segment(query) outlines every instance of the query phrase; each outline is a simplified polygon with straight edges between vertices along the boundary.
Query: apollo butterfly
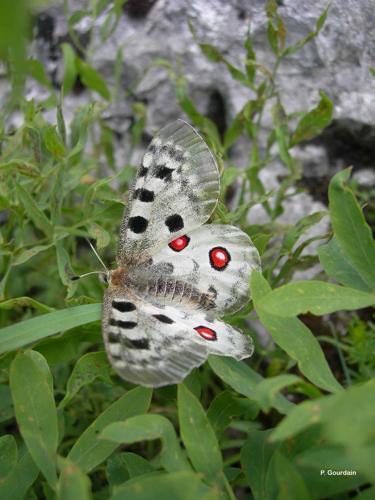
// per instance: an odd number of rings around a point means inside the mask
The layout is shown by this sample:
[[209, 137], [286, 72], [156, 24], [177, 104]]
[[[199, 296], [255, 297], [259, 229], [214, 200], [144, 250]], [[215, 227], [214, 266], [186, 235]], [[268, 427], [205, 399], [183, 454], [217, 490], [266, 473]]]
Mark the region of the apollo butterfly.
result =
[[203, 225], [210, 217], [217, 203], [220, 189], [219, 174], [215, 159], [197, 131], [181, 119], [161, 129], [153, 139], [138, 170], [121, 225], [116, 269], [108, 273], [108, 287], [105, 293], [103, 313], [103, 333], [105, 346], [110, 362], [121, 377], [133, 383], [156, 387], [180, 382], [193, 368], [201, 365], [210, 353], [242, 359], [251, 356], [254, 348], [251, 339], [240, 331], [218, 319], [222, 315], [238, 310], [250, 300], [248, 280], [251, 269], [260, 269], [259, 254], [248, 236], [236, 227], [218, 224]]

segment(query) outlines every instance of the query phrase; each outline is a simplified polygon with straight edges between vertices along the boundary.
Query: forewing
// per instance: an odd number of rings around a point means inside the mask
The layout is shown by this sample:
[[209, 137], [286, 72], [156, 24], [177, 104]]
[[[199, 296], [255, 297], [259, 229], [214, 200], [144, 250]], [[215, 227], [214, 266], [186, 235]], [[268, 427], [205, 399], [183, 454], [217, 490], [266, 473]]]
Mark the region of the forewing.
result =
[[[151, 262], [138, 269], [139, 276], [160, 274], [162, 276], [173, 275], [173, 279], [179, 280], [193, 285], [195, 289], [211, 298], [214, 305], [213, 309], [217, 314], [233, 312], [241, 308], [250, 300], [249, 277], [251, 271], [260, 269], [260, 255], [248, 236], [235, 226], [210, 224], [203, 226], [176, 239], [155, 254]], [[166, 295], [165, 302], [168, 303], [170, 297]]]
[[238, 330], [216, 319], [204, 311], [191, 311], [168, 306], [158, 306], [146, 302], [124, 291], [114, 291], [110, 289], [106, 292], [103, 317], [103, 333], [106, 350], [111, 363], [119, 375], [126, 380], [140, 385], [157, 387], [181, 382], [193, 368], [201, 365], [210, 353], [242, 359], [251, 356], [254, 348], [251, 339]]
[[140, 262], [177, 237], [203, 224], [213, 212], [219, 195], [219, 175], [215, 160], [201, 136], [188, 124], [180, 119], [161, 129], [153, 139], [138, 170], [133, 188], [130, 193], [128, 203], [121, 226], [118, 253], [118, 262], [121, 267], [133, 262]]

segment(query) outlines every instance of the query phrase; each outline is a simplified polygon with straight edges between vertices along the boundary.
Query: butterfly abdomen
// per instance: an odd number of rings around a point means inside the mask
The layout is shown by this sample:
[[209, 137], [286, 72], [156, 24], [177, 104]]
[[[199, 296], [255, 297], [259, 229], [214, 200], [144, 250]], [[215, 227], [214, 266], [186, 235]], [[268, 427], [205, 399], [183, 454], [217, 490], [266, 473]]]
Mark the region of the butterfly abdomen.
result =
[[160, 276], [149, 280], [141, 291], [158, 299], [163, 303], [183, 304], [195, 308], [211, 309], [215, 307], [215, 305], [212, 294], [202, 292], [191, 284], [181, 280], [177, 280], [172, 277], [164, 277]]

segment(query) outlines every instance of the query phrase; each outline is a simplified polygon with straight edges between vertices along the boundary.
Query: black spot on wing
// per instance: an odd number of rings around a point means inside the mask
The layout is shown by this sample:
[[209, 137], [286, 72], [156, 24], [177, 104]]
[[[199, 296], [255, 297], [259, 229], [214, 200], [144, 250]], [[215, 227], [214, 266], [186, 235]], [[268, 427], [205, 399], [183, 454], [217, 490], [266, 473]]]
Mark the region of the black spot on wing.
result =
[[157, 150], [157, 148], [155, 144], [153, 143], [151, 143], [148, 149], [148, 153], [149, 152], [153, 154], [155, 154]]
[[110, 331], [108, 335], [108, 341], [111, 343], [116, 343], [120, 342], [120, 337], [119, 333], [117, 333]]
[[144, 188], [140, 188], [135, 191], [134, 196], [135, 199], [138, 199], [143, 202], [153, 202], [154, 200], [154, 192], [150, 190]]
[[149, 339], [145, 338], [137, 339], [131, 339], [127, 338], [123, 341], [127, 348], [134, 349], [149, 349]]
[[144, 167], [146, 166], [141, 165], [141, 167], [139, 169], [139, 174], [138, 172], [139, 177], [144, 177], [146, 176], [148, 172], [148, 168]]
[[174, 170], [170, 168], [166, 167], [163, 163], [163, 165], [158, 165], [156, 166], [155, 177], [167, 181], [165, 182], [170, 182], [172, 179], [172, 174]]
[[112, 307], [118, 311], [121, 312], [130, 312], [136, 310], [136, 306], [132, 302], [124, 301], [113, 300], [112, 303]]
[[141, 216], [135, 216], [129, 218], [129, 223], [128, 223], [130, 230], [137, 234], [143, 233], [147, 228], [148, 224], [148, 220]]
[[170, 232], [176, 232], [184, 228], [184, 223], [182, 217], [178, 214], [175, 214], [168, 216], [165, 221], [165, 223], [167, 226]]
[[175, 321], [165, 315], [161, 314], [157, 314], [159, 315], [153, 315], [153, 317], [160, 321], [160, 322], [168, 324], [173, 324], [174, 322]]
[[111, 318], [109, 322], [110, 325], [124, 329], [132, 329], [136, 327], [137, 326], [137, 322], [131, 321], [115, 320], [117, 319]]

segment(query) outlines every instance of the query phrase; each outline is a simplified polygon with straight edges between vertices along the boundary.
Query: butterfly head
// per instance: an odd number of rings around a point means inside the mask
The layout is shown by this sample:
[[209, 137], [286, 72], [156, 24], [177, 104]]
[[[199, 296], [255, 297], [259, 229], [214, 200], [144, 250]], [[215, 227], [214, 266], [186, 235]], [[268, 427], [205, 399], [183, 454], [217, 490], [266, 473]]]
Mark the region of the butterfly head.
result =
[[124, 284], [126, 276], [126, 269], [123, 267], [118, 267], [118, 268], [111, 271], [108, 271], [107, 278], [107, 282], [109, 285], [116, 286], [121, 286]]

